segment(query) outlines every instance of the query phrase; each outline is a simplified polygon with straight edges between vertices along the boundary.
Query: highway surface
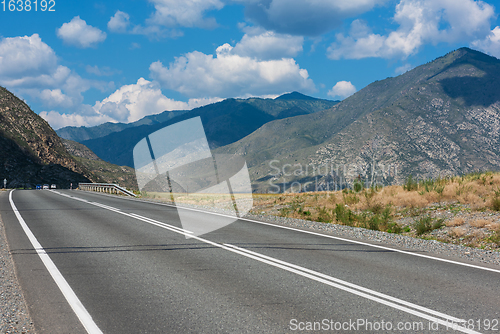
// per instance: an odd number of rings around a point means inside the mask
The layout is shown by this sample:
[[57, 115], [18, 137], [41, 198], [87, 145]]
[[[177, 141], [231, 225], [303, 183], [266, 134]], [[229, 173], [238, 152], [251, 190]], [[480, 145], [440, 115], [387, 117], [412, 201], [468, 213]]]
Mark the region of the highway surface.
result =
[[[189, 231], [183, 230], [175, 207], [94, 193], [64, 190], [16, 191], [0, 194], [0, 210], [19, 277], [36, 330], [40, 333], [302, 333], [310, 332], [357, 333], [500, 333], [500, 267], [441, 260], [438, 255], [406, 252], [325, 235], [242, 219], [230, 225], [199, 237], [189, 237]], [[203, 222], [226, 219], [222, 216], [191, 210], [192, 218]]]

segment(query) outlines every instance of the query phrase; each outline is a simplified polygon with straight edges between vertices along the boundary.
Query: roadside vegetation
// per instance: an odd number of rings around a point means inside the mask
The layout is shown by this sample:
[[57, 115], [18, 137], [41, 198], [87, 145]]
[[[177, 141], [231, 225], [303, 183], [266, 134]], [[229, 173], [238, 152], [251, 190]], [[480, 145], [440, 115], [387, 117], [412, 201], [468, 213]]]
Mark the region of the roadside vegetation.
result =
[[364, 188], [359, 184], [354, 184], [353, 188], [335, 192], [271, 194], [254, 194], [254, 214], [264, 214], [358, 227], [387, 232], [395, 233], [492, 250], [500, 250], [500, 173], [486, 172], [453, 177], [422, 180], [416, 180], [410, 175], [403, 185], [380, 188]]

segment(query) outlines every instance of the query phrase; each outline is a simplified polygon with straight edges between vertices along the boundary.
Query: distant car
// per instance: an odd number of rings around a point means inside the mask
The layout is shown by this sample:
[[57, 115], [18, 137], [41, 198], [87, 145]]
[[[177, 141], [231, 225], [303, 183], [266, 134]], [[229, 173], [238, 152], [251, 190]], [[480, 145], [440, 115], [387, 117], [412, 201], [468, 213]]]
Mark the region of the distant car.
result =
[[43, 187], [43, 189], [50, 189], [48, 184], [44, 184]]
[[56, 184], [53, 184], [49, 187], [52, 189], [56, 189], [57, 188]]
[[39, 184], [37, 184], [36, 187], [37, 190], [42, 189], [42, 186]]

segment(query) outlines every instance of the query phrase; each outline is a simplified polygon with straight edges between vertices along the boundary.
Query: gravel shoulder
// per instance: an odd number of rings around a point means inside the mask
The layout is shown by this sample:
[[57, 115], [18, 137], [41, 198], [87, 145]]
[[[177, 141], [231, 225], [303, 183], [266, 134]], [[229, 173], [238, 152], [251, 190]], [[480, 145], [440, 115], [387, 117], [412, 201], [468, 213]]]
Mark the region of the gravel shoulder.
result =
[[[11, 256], [5, 233], [5, 228], [0, 214], [0, 312], [1, 316], [0, 321], [0, 333], [36, 333], [33, 326], [23, 294], [22, 290], [17, 279], [15, 267]], [[8, 192], [0, 191], [0, 196], [6, 196]]]

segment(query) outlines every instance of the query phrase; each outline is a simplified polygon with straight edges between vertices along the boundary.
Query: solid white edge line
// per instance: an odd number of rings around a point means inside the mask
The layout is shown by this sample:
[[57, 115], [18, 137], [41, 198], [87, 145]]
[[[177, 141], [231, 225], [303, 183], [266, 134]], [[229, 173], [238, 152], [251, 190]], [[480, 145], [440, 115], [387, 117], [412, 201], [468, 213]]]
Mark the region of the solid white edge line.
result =
[[279, 228], [286, 229], [307, 234], [329, 238], [347, 242], [396, 252], [408, 255], [420, 257], [462, 266], [489, 271], [497, 273], [500, 273], [500, 270], [456, 261], [431, 256], [397, 249], [368, 243], [330, 235], [309, 231], [299, 229], [255, 220], [243, 217], [237, 217], [215, 212], [181, 206], [174, 205], [166, 203], [160, 203], [132, 198], [122, 198], [128, 200], [133, 200], [153, 204], [161, 205], [179, 209], [201, 212], [209, 214], [232, 218], [237, 218], [240, 220], [259, 224]]
[[[448, 321], [434, 317], [395, 303], [380, 298], [330, 281], [324, 278], [312, 275], [312, 274], [305, 272], [306, 268], [299, 270], [293, 268], [293, 266], [303, 268], [277, 259], [267, 260], [264, 255], [256, 253], [258, 256], [250, 254], [248, 250], [243, 251], [233, 248], [237, 246], [221, 244], [193, 235], [188, 236], [202, 242], [261, 262], [299, 275], [339, 289], [379, 303], [419, 317], [442, 325], [446, 327], [454, 326], [453, 329], [466, 333], [473, 334], [481, 334], [481, 333], [458, 325], [457, 322], [452, 322], [455, 318], [458, 322], [462, 322], [463, 320], [435, 311], [425, 308], [427, 312], [439, 313]], [[185, 232], [176, 230], [150, 221], [142, 220], [148, 223], [171, 231], [185, 236], [189, 235]], [[395, 298], [364, 288], [358, 287], [370, 291], [370, 293], [383, 295], [386, 299]], [[130, 214], [126, 214], [122, 212], [118, 212], [133, 218], [138, 219]], [[331, 280], [335, 278], [325, 275]], [[196, 211], [205, 212], [200, 210]]]
[[444, 318], [456, 323], [465, 322], [466, 320], [457, 318], [431, 309], [384, 294], [355, 284], [344, 281], [322, 273], [318, 272], [274, 258], [255, 252], [249, 250], [244, 248], [239, 247], [229, 244], [223, 244], [229, 247], [272, 261], [288, 266], [292, 268], [297, 269], [302, 271], [337, 283], [342, 284], [351, 288], [359, 290], [376, 296], [382, 298], [428, 313], [437, 316]]
[[14, 212], [22, 228], [48, 271], [69, 304], [86, 330], [90, 334], [102, 334], [102, 332], [95, 323], [90, 315], [67, 282], [43, 248], [25, 222], [14, 203], [12, 197], [13, 189], [9, 194], [9, 201]]

